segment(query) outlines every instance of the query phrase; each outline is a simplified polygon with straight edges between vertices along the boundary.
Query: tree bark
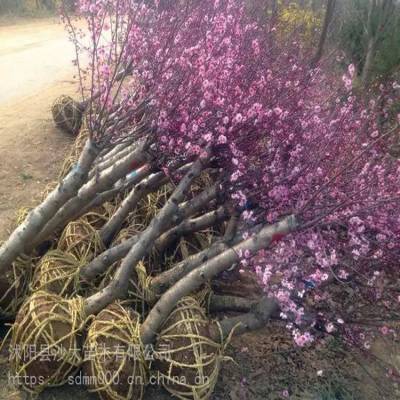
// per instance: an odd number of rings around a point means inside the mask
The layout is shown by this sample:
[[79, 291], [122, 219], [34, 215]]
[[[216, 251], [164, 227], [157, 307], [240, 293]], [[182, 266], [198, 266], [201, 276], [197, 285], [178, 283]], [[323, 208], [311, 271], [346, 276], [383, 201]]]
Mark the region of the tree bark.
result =
[[22, 224], [14, 231], [6, 242], [0, 247], [0, 272], [6, 271], [17, 257], [24, 253], [28, 253], [35, 247], [31, 245], [33, 243], [36, 236], [60, 208], [76, 194], [84, 183], [92, 165], [98, 154], [99, 150], [91, 140], [88, 140], [76, 165], [61, 182], [54, 191], [49, 194], [45, 201], [33, 210]]
[[371, 37], [368, 42], [367, 50], [362, 72], [361, 77], [361, 79], [363, 87], [369, 86], [368, 85], [369, 81], [374, 59], [375, 58], [376, 50], [376, 41], [374, 37]]
[[136, 185], [130, 193], [124, 200], [118, 209], [115, 213], [100, 231], [100, 236], [104, 245], [108, 247], [109, 245], [121, 228], [129, 213], [135, 209], [140, 201], [145, 195], [166, 183], [168, 180], [163, 172], [160, 172], [148, 178]]
[[295, 216], [291, 216], [278, 223], [264, 228], [258, 233], [252, 237], [231, 248], [197, 268], [182, 279], [162, 295], [147, 317], [141, 328], [141, 336], [144, 344], [149, 344], [153, 342], [158, 331], [163, 323], [180, 299], [196, 290], [203, 284], [218, 274], [229, 268], [232, 264], [240, 262], [239, 254], [247, 250], [253, 254], [263, 248], [267, 248], [276, 238], [289, 233], [298, 228]]
[[212, 293], [209, 300], [208, 304], [210, 311], [215, 312], [229, 311], [242, 312], [250, 312], [255, 305], [257, 304], [257, 300], [251, 300], [244, 297], [233, 296], [227, 295], [217, 295]]
[[158, 215], [154, 218], [148, 227], [140, 236], [140, 240], [136, 242], [122, 262], [112, 281], [108, 286], [85, 301], [85, 310], [88, 315], [95, 314], [100, 311], [114, 300], [125, 297], [128, 289], [129, 280], [139, 261], [146, 255], [156, 239], [157, 239], [168, 224], [170, 220], [177, 211], [186, 193], [194, 179], [199, 176], [205, 167], [205, 164], [209, 162], [210, 155], [208, 150], [208, 157], [201, 157], [194, 163], [189, 171], [181, 181]]
[[279, 306], [277, 302], [264, 296], [259, 302], [254, 305], [254, 309], [247, 313], [235, 317], [227, 318], [215, 324], [211, 329], [213, 338], [221, 340], [221, 332], [224, 340], [233, 332], [236, 336], [247, 332], [259, 329], [266, 325], [270, 319], [279, 313]]
[[185, 220], [175, 227], [166, 232], [159, 237], [156, 242], [155, 245], [156, 250], [160, 253], [163, 253], [174, 241], [183, 236], [191, 233], [198, 232], [205, 229], [209, 228], [213, 226], [217, 223], [225, 220], [229, 217], [227, 211], [224, 207], [220, 207], [216, 210], [210, 212], [206, 214], [193, 219]]
[[334, 14], [336, 4], [336, 0], [328, 0], [321, 34], [316, 53], [315, 54], [311, 63], [311, 67], [315, 67], [318, 64], [322, 57], [328, 33], [328, 30]]
[[[224, 240], [216, 242], [206, 249], [198, 253], [193, 255], [177, 264], [170, 269], [158, 275], [151, 280], [149, 290], [153, 292], [156, 297], [160, 296], [163, 293], [181, 279], [200, 266], [210, 260], [219, 255], [230, 248], [230, 247], [239, 243], [243, 240], [242, 236], [239, 232], [233, 239], [228, 241]], [[256, 226], [252, 233], [256, 233], [260, 230]]]
[[[82, 209], [92, 201], [97, 195], [105, 190], [110, 189], [116, 181], [126, 176], [127, 173], [132, 170], [133, 166], [142, 165], [147, 162], [147, 156], [143, 151], [143, 147], [139, 146], [135, 151], [113, 166], [101, 173], [99, 177], [94, 177], [80, 189], [76, 197], [69, 200], [53, 217], [46, 225], [43, 230], [39, 233], [29, 248], [33, 248], [45, 241], [55, 232], [61, 229]], [[135, 183], [139, 182], [147, 173], [146, 168], [140, 168], [134, 178]]]

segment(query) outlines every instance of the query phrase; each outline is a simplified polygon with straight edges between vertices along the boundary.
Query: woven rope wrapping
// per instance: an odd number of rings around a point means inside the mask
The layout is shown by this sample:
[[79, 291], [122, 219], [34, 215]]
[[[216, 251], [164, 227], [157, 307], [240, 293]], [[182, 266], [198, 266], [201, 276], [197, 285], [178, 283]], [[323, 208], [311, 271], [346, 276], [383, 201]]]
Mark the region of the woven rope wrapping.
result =
[[89, 224], [87, 220], [83, 218], [69, 223], [64, 230], [58, 243], [58, 249], [65, 252], [73, 255], [82, 262], [89, 262], [96, 256], [101, 253], [104, 249], [102, 245], [100, 237], [97, 230]]
[[52, 115], [57, 127], [69, 133], [74, 134], [78, 133], [82, 123], [82, 110], [79, 105], [79, 103], [75, 102], [72, 98], [68, 96], [62, 95], [55, 101], [52, 107]]
[[83, 311], [83, 298], [76, 298], [69, 301], [58, 296], [41, 291], [35, 293], [22, 305], [12, 329], [11, 352], [10, 360], [12, 372], [18, 381], [27, 391], [37, 394], [48, 386], [58, 386], [66, 383], [69, 377], [74, 375], [79, 369], [82, 363], [80, 333], [84, 326], [85, 322]]
[[80, 290], [79, 274], [82, 264], [78, 259], [72, 255], [59, 250], [55, 250], [49, 252], [42, 258], [35, 271], [31, 286], [33, 291], [44, 291], [68, 298], [72, 297], [78, 294]]
[[18, 226], [22, 224], [25, 220], [28, 215], [32, 209], [33, 208], [26, 207], [22, 207], [16, 211], [15, 222], [16, 226]]
[[98, 230], [102, 228], [108, 221], [115, 211], [115, 207], [110, 203], [105, 203], [100, 206], [95, 208], [83, 216], [82, 217], [83, 220], [87, 221], [90, 225]]
[[186, 297], [180, 301], [165, 323], [156, 343], [155, 365], [162, 383], [166, 390], [176, 397], [183, 400], [201, 400], [208, 399], [212, 394], [219, 375], [221, 363], [224, 359], [222, 340], [219, 344], [213, 340], [209, 332], [210, 322], [206, 316], [204, 310], [194, 298]]
[[138, 314], [124, 307], [119, 301], [105, 308], [94, 320], [88, 331], [85, 347], [85, 355], [84, 372], [89, 383], [90, 391], [96, 392], [102, 400], [140, 400], [143, 396], [144, 387], [147, 382], [147, 370], [142, 343], [140, 339], [140, 318]]
[[6, 272], [6, 274], [0, 278], [0, 291], [1, 295], [0, 300], [0, 317], [5, 319], [13, 317], [17, 314], [19, 308], [26, 298], [29, 291], [29, 287], [33, 273], [33, 262], [32, 258], [27, 257], [19, 257], [12, 265], [12, 269]]
[[[146, 300], [142, 285], [140, 281], [137, 276], [133, 276], [129, 281], [128, 296], [124, 303], [125, 304], [129, 305], [129, 307], [141, 315], [144, 319], [148, 312], [148, 304]], [[119, 268], [121, 264], [121, 261], [115, 263], [110, 267], [107, 270], [104, 275], [100, 278], [101, 280], [94, 290], [93, 293], [97, 292], [103, 289], [110, 284], [116, 272]], [[137, 270], [142, 265], [141, 261], [136, 269]]]
[[173, 187], [169, 184], [163, 186], [158, 190], [147, 195], [142, 199], [140, 201], [136, 209], [128, 216], [127, 220], [128, 226], [133, 225], [137, 225], [148, 226], [155, 216], [159, 213], [160, 209], [164, 206], [173, 190]]
[[[157, 296], [151, 288], [152, 277], [147, 274], [147, 270], [145, 265], [143, 262], [139, 262], [135, 268], [138, 282], [135, 289], [136, 295], [141, 299], [148, 304], [153, 304], [157, 301]], [[131, 297], [133, 295], [130, 293]]]

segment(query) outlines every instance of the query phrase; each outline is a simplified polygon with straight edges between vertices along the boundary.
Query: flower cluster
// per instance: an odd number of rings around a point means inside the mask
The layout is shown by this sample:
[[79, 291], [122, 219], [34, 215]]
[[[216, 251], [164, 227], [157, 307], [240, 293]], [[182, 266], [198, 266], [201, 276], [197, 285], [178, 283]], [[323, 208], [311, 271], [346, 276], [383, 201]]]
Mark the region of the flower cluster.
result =
[[[116, 119], [124, 119], [128, 112], [145, 104], [148, 127], [165, 168], [170, 160], [189, 161], [210, 147], [219, 168], [223, 192], [244, 210], [242, 217], [247, 224], [276, 222], [290, 214], [296, 215], [300, 225], [298, 231], [273, 243], [272, 247], [257, 254], [243, 254], [243, 265], [254, 269], [267, 294], [277, 300], [298, 345], [305, 345], [313, 341], [313, 334], [301, 330], [312, 310], [311, 326], [321, 326], [326, 333], [345, 332], [343, 316], [349, 317], [349, 310], [336, 306], [329, 288], [336, 283], [357, 282], [360, 277], [366, 280], [368, 291], [359, 290], [371, 300], [382, 299], [389, 308], [399, 308], [398, 300], [387, 286], [394, 273], [400, 254], [400, 163], [388, 150], [391, 129], [385, 121], [390, 109], [384, 89], [373, 101], [361, 101], [352, 92], [355, 69], [351, 65], [339, 81], [328, 72], [309, 68], [309, 53], [295, 38], [285, 41], [273, 34], [273, 28], [261, 27], [245, 8], [245, 0], [210, 0], [181, 2], [155, 1], [152, 6], [130, 1], [80, 0], [80, 9], [88, 21], [94, 70], [92, 85], [100, 92], [99, 105], [111, 110]], [[119, 85], [114, 78], [119, 69], [132, 65], [132, 77]], [[395, 83], [390, 89], [396, 93], [399, 86]]]

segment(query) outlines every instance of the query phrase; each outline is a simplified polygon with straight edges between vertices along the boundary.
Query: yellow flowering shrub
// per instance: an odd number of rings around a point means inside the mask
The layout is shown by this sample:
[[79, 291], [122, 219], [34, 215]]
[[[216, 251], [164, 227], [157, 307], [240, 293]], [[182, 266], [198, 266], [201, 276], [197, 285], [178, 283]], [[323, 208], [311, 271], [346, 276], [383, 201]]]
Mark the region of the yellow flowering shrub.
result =
[[295, 31], [299, 34], [301, 40], [307, 43], [312, 43], [315, 38], [315, 34], [316, 30], [320, 29], [322, 24], [322, 16], [309, 9], [300, 7], [297, 3], [290, 3], [288, 6], [280, 8], [278, 19], [278, 27], [279, 33], [286, 37]]

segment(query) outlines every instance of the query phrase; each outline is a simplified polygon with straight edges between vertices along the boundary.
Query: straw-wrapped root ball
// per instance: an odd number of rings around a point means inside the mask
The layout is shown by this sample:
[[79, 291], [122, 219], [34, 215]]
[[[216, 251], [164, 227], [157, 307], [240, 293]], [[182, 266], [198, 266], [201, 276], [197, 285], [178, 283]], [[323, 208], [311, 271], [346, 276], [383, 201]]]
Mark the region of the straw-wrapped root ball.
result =
[[109, 306], [98, 314], [89, 328], [85, 345], [85, 360], [83, 368], [84, 381], [88, 383], [89, 391], [97, 393], [102, 400], [136, 400], [142, 398], [147, 378], [147, 369], [142, 344], [140, 338], [140, 321], [137, 313], [117, 302]]
[[97, 207], [86, 214], [81, 218], [86, 221], [93, 227], [98, 230], [102, 228], [106, 224], [113, 213], [115, 208], [111, 203], [105, 203], [102, 205]]
[[29, 257], [20, 257], [12, 264], [12, 268], [8, 270], [5, 274], [0, 277], [0, 319], [7, 319], [14, 318], [18, 311], [20, 306], [24, 301], [28, 295], [33, 272], [33, 260]]
[[67, 225], [62, 234], [58, 244], [58, 249], [64, 252], [71, 254], [81, 261], [84, 262], [89, 262], [95, 257], [103, 251], [103, 248], [100, 237], [97, 230], [86, 220], [82, 218], [79, 220], [71, 222]]
[[78, 293], [80, 287], [79, 276], [81, 265], [79, 260], [73, 255], [58, 250], [54, 250], [47, 253], [41, 260], [35, 270], [32, 285], [32, 289], [36, 291], [40, 290], [59, 295], [63, 297], [72, 297]]
[[57, 98], [52, 107], [52, 113], [54, 121], [57, 127], [68, 133], [74, 134], [78, 133], [82, 124], [83, 110], [81, 105], [68, 96], [63, 95]]
[[82, 349], [80, 333], [84, 326], [83, 307], [83, 300], [79, 298], [68, 300], [64, 299], [59, 296], [41, 291], [35, 293], [22, 305], [12, 329], [12, 334], [10, 360], [13, 377], [25, 390], [34, 393], [39, 393], [48, 386], [56, 386], [64, 384], [71, 377], [77, 373], [82, 363]]
[[157, 339], [155, 357], [155, 366], [159, 379], [166, 390], [174, 396], [180, 399], [204, 400], [210, 398], [217, 382], [223, 356], [223, 347], [221, 341], [217, 342], [211, 332], [210, 321], [206, 316], [204, 310], [194, 298], [186, 297], [181, 300], [166, 321]]

